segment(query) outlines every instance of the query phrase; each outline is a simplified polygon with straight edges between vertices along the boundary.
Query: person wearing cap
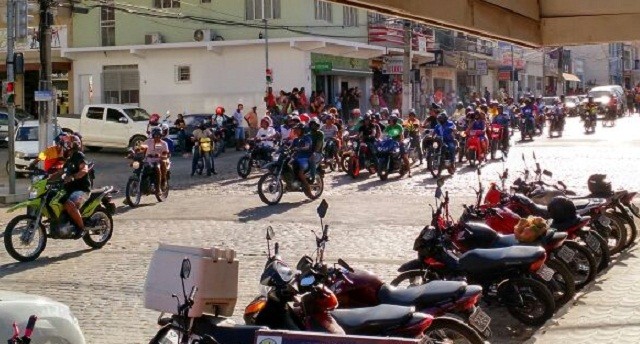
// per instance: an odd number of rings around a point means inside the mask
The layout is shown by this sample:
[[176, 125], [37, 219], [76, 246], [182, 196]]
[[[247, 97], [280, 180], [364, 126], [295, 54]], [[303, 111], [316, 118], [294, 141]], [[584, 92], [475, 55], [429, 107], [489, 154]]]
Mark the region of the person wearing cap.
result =
[[318, 164], [322, 161], [322, 155], [324, 147], [324, 133], [319, 130], [321, 125], [318, 118], [312, 118], [309, 123], [309, 134], [312, 140], [312, 154], [309, 159], [311, 181], [314, 183]]
[[410, 138], [413, 144], [417, 150], [419, 159], [419, 165], [422, 165], [423, 161], [423, 155], [422, 148], [420, 144], [420, 126], [421, 128], [420, 120], [416, 117], [416, 113], [415, 109], [411, 109], [407, 119], [404, 123], [404, 127], [407, 131], [408, 135]]
[[429, 109], [429, 113], [428, 116], [423, 123], [423, 127], [429, 129], [434, 129], [437, 124], [437, 120], [436, 116], [442, 111], [442, 107], [436, 103], [432, 103]]
[[406, 148], [403, 143], [404, 137], [404, 131], [403, 127], [400, 123], [399, 117], [393, 114], [389, 119], [389, 123], [385, 129], [385, 134], [390, 138], [398, 142], [400, 149], [400, 153], [402, 156], [404, 167], [407, 171], [410, 178], [411, 176], [411, 171], [407, 151], [406, 153]]
[[321, 126], [320, 130], [324, 135], [325, 144], [327, 145], [328, 149], [327, 155], [328, 154], [337, 158], [337, 153], [341, 146], [341, 137], [339, 128], [335, 124], [335, 120], [332, 114], [328, 114], [325, 123]]
[[293, 158], [293, 169], [299, 181], [302, 183], [305, 194], [308, 198], [313, 198], [313, 196], [309, 182], [304, 172], [309, 168], [309, 160], [313, 152], [313, 143], [310, 135], [304, 135], [304, 125], [298, 122], [292, 129], [293, 137], [292, 146], [295, 151]]

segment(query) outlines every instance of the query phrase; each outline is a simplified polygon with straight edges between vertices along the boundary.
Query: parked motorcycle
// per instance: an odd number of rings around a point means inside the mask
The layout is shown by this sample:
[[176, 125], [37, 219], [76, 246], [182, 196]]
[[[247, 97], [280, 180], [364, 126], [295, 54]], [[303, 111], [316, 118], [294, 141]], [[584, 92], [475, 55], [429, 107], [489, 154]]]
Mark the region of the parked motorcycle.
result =
[[[61, 179], [56, 181], [49, 180], [44, 178], [45, 174], [41, 169], [30, 172], [32, 184], [29, 190], [29, 199], [9, 208], [8, 213], [19, 209], [26, 208], [27, 213], [14, 218], [8, 223], [4, 233], [4, 242], [7, 252], [15, 259], [22, 262], [32, 261], [38, 258], [45, 248], [47, 243], [47, 239], [82, 239], [89, 246], [95, 249], [102, 248], [110, 239], [113, 233], [113, 225], [112, 216], [115, 212], [115, 205], [111, 200], [111, 195], [117, 192], [113, 187], [105, 187], [91, 192], [89, 197], [80, 210], [85, 226], [84, 233], [80, 231], [66, 212], [62, 201], [67, 195], [62, 182], [67, 173], [63, 174]], [[94, 165], [90, 165], [91, 170]]]
[[486, 157], [486, 153], [484, 148], [483, 148], [481, 139], [485, 134], [484, 130], [470, 130], [466, 140], [466, 146], [465, 148], [467, 160], [469, 161], [470, 166], [474, 167], [478, 164], [480, 164], [485, 161]]
[[159, 316], [158, 321], [160, 328], [154, 337], [151, 339], [150, 344], [218, 344], [222, 343], [227, 344], [236, 344], [253, 343], [255, 339], [255, 332], [264, 327], [254, 326], [237, 325], [230, 323], [228, 319], [214, 315], [204, 315], [194, 318], [189, 315], [190, 311], [194, 304], [194, 299], [198, 290], [197, 286], [193, 286], [190, 293], [186, 295], [185, 282], [190, 276], [191, 270], [191, 263], [189, 259], [185, 258], [182, 263], [180, 272], [183, 294], [182, 303], [180, 303], [180, 298], [174, 295], [178, 302], [177, 310], [175, 314], [168, 317], [164, 317], [164, 313]]
[[386, 138], [376, 143], [377, 159], [377, 170], [379, 178], [383, 181], [388, 179], [389, 174], [397, 172], [402, 176], [407, 173], [400, 151], [400, 144], [404, 144], [406, 148], [409, 143], [409, 138], [400, 143], [394, 140], [390, 138]]
[[250, 139], [245, 143], [245, 154], [240, 159], [237, 164], [237, 173], [241, 178], [246, 179], [251, 173], [253, 169], [261, 170], [264, 169], [267, 164], [273, 162], [272, 152], [270, 147], [262, 146], [260, 140]]
[[[278, 160], [267, 164], [264, 168], [269, 171], [260, 178], [258, 182], [258, 193], [261, 201], [268, 205], [275, 205], [279, 203], [285, 192], [305, 192], [302, 183], [295, 174], [293, 170], [293, 151], [288, 145], [282, 145], [277, 152]], [[322, 168], [318, 168], [315, 180], [311, 181], [309, 171], [305, 171], [305, 175], [310, 182], [312, 195], [311, 199], [314, 200], [321, 196], [324, 188], [324, 172]]]
[[157, 175], [160, 171], [157, 165], [145, 162], [146, 149], [137, 149], [139, 150], [130, 149], [128, 157], [133, 160], [130, 165], [133, 169], [133, 173], [129, 178], [126, 187], [125, 193], [127, 204], [132, 207], [139, 206], [142, 196], [154, 195], [159, 203], [166, 200], [169, 194], [170, 187], [169, 182], [171, 174], [170, 169], [170, 162], [167, 167], [166, 180], [166, 186], [161, 189], [161, 193], [156, 193], [157, 187]]
[[348, 175], [355, 179], [359, 177], [362, 169], [368, 170], [370, 174], [375, 174], [377, 171], [377, 160], [375, 155], [371, 148], [374, 147], [374, 143], [368, 144], [364, 141], [353, 141], [355, 154], [347, 157], [347, 168], [346, 170]]

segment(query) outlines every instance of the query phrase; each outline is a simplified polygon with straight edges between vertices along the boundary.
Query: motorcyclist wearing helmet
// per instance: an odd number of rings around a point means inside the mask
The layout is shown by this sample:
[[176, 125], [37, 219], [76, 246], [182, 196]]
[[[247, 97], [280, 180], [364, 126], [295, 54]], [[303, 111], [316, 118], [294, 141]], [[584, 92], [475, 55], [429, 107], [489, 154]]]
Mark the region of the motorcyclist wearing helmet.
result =
[[420, 120], [416, 116], [416, 112], [414, 108], [409, 111], [408, 119], [404, 123], [404, 127], [407, 131], [408, 135], [413, 143], [418, 152], [419, 161], [419, 165], [422, 165], [423, 161], [423, 155], [422, 148], [420, 142], [420, 126], [421, 128]]
[[587, 101], [585, 105], [586, 111], [587, 116], [591, 116], [595, 120], [596, 114], [597, 116], [598, 105], [594, 100], [594, 96], [588, 96]]
[[294, 139], [294, 134], [293, 129], [296, 125], [301, 123], [300, 119], [298, 116], [294, 116], [288, 115], [286, 119], [285, 120], [285, 125], [281, 126], [280, 131], [280, 135], [282, 142], [291, 141]]
[[81, 150], [82, 146], [81, 139], [75, 135], [68, 135], [68, 149], [65, 151], [66, 155], [66, 161], [61, 171], [54, 174], [49, 178], [56, 179], [62, 176], [66, 195], [61, 200], [65, 210], [77, 227], [75, 238], [80, 238], [84, 233], [85, 227], [80, 210], [85, 201], [87, 200], [90, 194], [91, 182], [89, 178], [89, 164]]
[[215, 144], [214, 141], [214, 134], [212, 130], [206, 126], [206, 122], [202, 122], [192, 133], [192, 141], [194, 142], [192, 163], [191, 176], [192, 178], [194, 176], [197, 168], [198, 161], [202, 158], [204, 158], [205, 168], [208, 176], [217, 174], [213, 154]]
[[304, 135], [304, 124], [298, 123], [293, 128], [293, 132], [294, 138], [292, 142], [292, 146], [295, 151], [293, 158], [293, 169], [298, 179], [302, 183], [306, 197], [312, 198], [311, 186], [310, 185], [305, 174], [305, 171], [310, 168], [310, 158], [313, 153], [313, 141], [310, 135]]
[[359, 139], [366, 144], [370, 153], [370, 158], [373, 158], [376, 152], [375, 143], [380, 137], [382, 132], [380, 126], [373, 121], [371, 116], [365, 115], [362, 120], [362, 124], [358, 130]]
[[389, 119], [389, 125], [385, 129], [385, 134], [399, 143], [400, 150], [400, 154], [402, 155], [403, 162], [405, 166], [404, 167], [408, 173], [409, 177], [411, 177], [411, 171], [409, 162], [408, 155], [405, 148], [403, 143], [404, 137], [404, 132], [403, 128], [401, 124], [399, 124], [400, 120], [398, 116], [392, 115]]
[[29, 169], [34, 169], [40, 161], [44, 162], [43, 170], [49, 174], [58, 171], [64, 165], [65, 159], [65, 152], [70, 148], [71, 138], [69, 134], [62, 132], [54, 139], [54, 145], [47, 147], [44, 151], [40, 152], [36, 158], [29, 164]]
[[322, 155], [324, 147], [324, 133], [320, 129], [321, 124], [320, 123], [319, 118], [315, 117], [310, 119], [309, 124], [309, 134], [312, 140], [312, 146], [313, 154], [309, 157], [310, 170], [310, 174], [312, 182], [315, 180], [316, 173], [318, 164], [322, 161], [323, 156]]
[[271, 154], [275, 145], [275, 141], [278, 135], [276, 131], [272, 126], [272, 122], [269, 117], [264, 117], [260, 122], [260, 127], [256, 135], [255, 139], [258, 144], [256, 145], [257, 155], [262, 157], [263, 160], [268, 161], [272, 161], [272, 156]]
[[470, 122], [467, 131], [467, 136], [470, 136], [471, 131], [476, 131], [476, 135], [479, 137], [483, 151], [487, 153], [488, 143], [486, 133], [487, 129], [486, 120], [486, 114], [482, 111], [476, 111], [474, 115], [474, 120]]
[[463, 103], [462, 102], [458, 102], [456, 105], [456, 109], [451, 116], [451, 118], [450, 118], [454, 123], [461, 119], [463, 119], [466, 115], [466, 111]]
[[160, 128], [154, 128], [151, 133], [152, 138], [148, 139], [145, 143], [147, 149], [146, 151], [145, 162], [153, 165], [158, 169], [156, 185], [156, 194], [159, 196], [166, 187], [166, 183], [167, 165], [169, 153], [169, 149], [167, 143], [162, 140], [162, 132]]
[[510, 116], [505, 112], [506, 106], [502, 105], [497, 106], [498, 114], [493, 118], [492, 123], [495, 124], [499, 124], [502, 128], [502, 141], [503, 151], [506, 152], [509, 146], [509, 138], [510, 136], [509, 131], [511, 120]]
[[159, 124], [160, 116], [156, 113], [155, 113], [150, 116], [146, 132], [148, 136], [151, 134], [152, 129], [159, 126]]
[[170, 154], [174, 149], [174, 145], [173, 141], [169, 138], [169, 133], [170, 129], [168, 125], [169, 124], [163, 123], [158, 127], [161, 129], [162, 133], [162, 139], [167, 143], [169, 150]]
[[434, 129], [435, 136], [441, 139], [443, 144], [447, 147], [452, 164], [455, 163], [455, 155], [456, 151], [457, 143], [455, 139], [456, 130], [456, 126], [453, 122], [448, 119], [446, 112], [442, 111], [437, 117], [437, 121], [438, 123]]
[[429, 109], [429, 113], [427, 118], [426, 119], [423, 123], [423, 127], [427, 129], [434, 129], [437, 124], [437, 115], [442, 111], [442, 107], [438, 104], [436, 103], [432, 103]]

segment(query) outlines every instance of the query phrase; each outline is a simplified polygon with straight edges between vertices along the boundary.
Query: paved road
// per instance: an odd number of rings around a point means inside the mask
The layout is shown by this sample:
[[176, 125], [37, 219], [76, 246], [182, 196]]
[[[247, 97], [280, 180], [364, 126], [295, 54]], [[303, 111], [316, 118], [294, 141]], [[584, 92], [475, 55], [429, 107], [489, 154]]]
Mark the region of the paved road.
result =
[[[115, 218], [115, 234], [109, 245], [98, 251], [91, 251], [80, 241], [50, 241], [42, 257], [34, 263], [18, 264], [0, 249], [0, 288], [46, 295], [70, 305], [78, 317], [89, 343], [145, 343], [154, 332], [157, 313], [143, 308], [142, 299], [144, 280], [150, 258], [159, 241], [184, 245], [232, 247], [240, 253], [240, 291], [235, 316], [241, 316], [242, 308], [257, 294], [259, 277], [265, 257], [264, 229], [271, 224], [276, 231], [285, 261], [294, 264], [301, 255], [311, 253], [314, 247], [311, 231], [319, 226], [315, 213], [316, 202], [306, 202], [300, 194], [286, 194], [281, 205], [273, 207], [263, 206], [256, 193], [257, 175], [240, 181], [235, 174], [235, 164], [240, 154], [233, 152], [217, 161], [220, 176], [189, 178], [189, 159], [174, 159], [174, 188], [167, 203], [158, 204], [150, 197], [144, 200], [145, 205], [134, 210], [122, 206]], [[400, 264], [414, 257], [412, 241], [429, 217], [428, 203], [433, 203], [434, 181], [426, 171], [420, 170], [411, 178], [392, 178], [384, 183], [372, 178], [355, 181], [341, 174], [332, 174], [327, 177], [324, 197], [331, 203], [327, 221], [332, 227], [332, 238], [327, 251], [330, 260], [341, 257], [355, 266], [369, 269], [390, 280]], [[595, 172], [608, 173], [614, 185], [638, 189], [637, 172], [640, 168], [639, 140], [635, 129], [640, 123], [639, 117], [621, 119], [615, 129], [599, 129], [595, 135], [584, 136], [576, 119], [570, 119], [568, 132], [560, 139], [541, 138], [529, 143], [516, 143], [506, 164], [515, 179], [516, 171], [524, 169], [521, 154], [525, 154], [531, 167], [531, 153], [535, 151], [540, 162], [575, 189], [585, 190], [588, 175]], [[97, 183], [124, 187], [129, 170], [121, 154], [112, 153], [89, 154], [98, 164]], [[490, 308], [494, 319], [495, 343], [521, 343], [537, 330], [521, 326], [499, 309]], [[446, 184], [458, 213], [461, 204], [474, 202], [472, 187], [477, 184], [474, 171], [464, 167]], [[495, 162], [484, 166], [482, 177], [485, 183], [496, 180], [503, 164]], [[0, 225], [4, 226], [12, 215], [0, 213]], [[638, 265], [631, 256], [624, 263], [631, 268]], [[552, 343], [543, 336], [537, 340], [543, 343]]]

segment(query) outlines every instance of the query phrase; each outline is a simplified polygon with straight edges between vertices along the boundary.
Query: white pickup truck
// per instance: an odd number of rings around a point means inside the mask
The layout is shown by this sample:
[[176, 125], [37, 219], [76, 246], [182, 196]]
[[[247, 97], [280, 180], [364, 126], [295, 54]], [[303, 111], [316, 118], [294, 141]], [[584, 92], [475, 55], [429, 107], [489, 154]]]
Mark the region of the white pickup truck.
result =
[[145, 110], [135, 106], [115, 104], [94, 104], [85, 106], [80, 116], [74, 115], [62, 115], [58, 116], [58, 125], [64, 131], [69, 131], [78, 132], [82, 135], [84, 145], [93, 150], [97, 150], [104, 147], [113, 148], [121, 148], [134, 147], [139, 143], [147, 139], [147, 127], [150, 116]]

